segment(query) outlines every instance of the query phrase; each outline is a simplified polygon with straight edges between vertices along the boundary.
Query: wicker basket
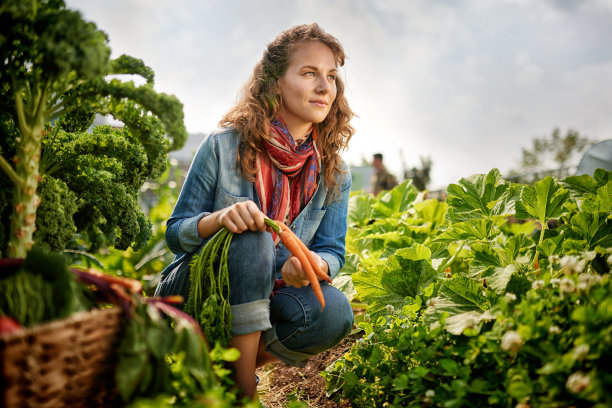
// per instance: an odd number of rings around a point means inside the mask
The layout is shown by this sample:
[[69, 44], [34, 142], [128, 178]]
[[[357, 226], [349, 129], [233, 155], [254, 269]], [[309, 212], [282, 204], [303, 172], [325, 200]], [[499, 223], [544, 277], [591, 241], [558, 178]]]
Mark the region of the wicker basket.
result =
[[64, 320], [47, 323], [12, 334], [0, 336], [0, 351], [2, 387], [1, 405], [8, 408], [17, 407], [113, 407], [119, 399], [115, 382], [115, 371], [118, 360], [118, 345], [123, 313], [119, 307], [76, 313]]

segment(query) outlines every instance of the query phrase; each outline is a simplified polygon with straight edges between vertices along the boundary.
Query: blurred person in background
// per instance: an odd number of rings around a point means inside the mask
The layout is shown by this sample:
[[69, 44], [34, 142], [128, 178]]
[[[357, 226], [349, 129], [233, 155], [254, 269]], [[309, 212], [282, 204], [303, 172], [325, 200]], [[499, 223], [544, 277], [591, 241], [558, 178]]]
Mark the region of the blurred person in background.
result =
[[389, 173], [383, 163], [383, 156], [380, 152], [373, 155], [372, 166], [374, 168], [375, 172], [372, 179], [372, 192], [376, 197], [381, 191], [393, 189], [398, 183], [396, 177]]

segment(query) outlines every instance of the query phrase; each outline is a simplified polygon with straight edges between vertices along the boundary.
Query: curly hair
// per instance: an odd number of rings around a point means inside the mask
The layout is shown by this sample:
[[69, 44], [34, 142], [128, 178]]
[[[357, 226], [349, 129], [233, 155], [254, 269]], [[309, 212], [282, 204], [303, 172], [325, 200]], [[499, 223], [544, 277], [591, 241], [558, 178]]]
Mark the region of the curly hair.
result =
[[[287, 71], [293, 49], [299, 43], [305, 41], [319, 41], [330, 48], [339, 67], [344, 65], [345, 55], [343, 47], [336, 38], [322, 30], [317, 24], [295, 26], [281, 33], [269, 44], [254, 69], [253, 75], [245, 85], [237, 103], [220, 121], [219, 125], [223, 127], [234, 126], [241, 134], [238, 156], [242, 174], [247, 180], [254, 181], [257, 170], [255, 160], [257, 153], [261, 151], [263, 143], [269, 136], [270, 122], [278, 115], [282, 101], [278, 89], [277, 82]], [[324, 170], [324, 179], [330, 191], [334, 191], [338, 184], [337, 174], [343, 174], [340, 151], [345, 149], [355, 130], [349, 123], [354, 115], [344, 94], [344, 83], [338, 75], [336, 81], [337, 95], [326, 118], [320, 124], [314, 124], [317, 128], [317, 144]]]

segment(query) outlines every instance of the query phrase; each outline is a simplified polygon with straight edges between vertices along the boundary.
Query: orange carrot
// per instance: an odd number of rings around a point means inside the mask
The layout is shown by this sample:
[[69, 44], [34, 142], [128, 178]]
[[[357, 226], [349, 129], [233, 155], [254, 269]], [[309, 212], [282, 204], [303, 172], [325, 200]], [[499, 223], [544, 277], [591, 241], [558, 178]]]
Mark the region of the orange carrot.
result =
[[290, 251], [292, 255], [298, 257], [303, 269], [311, 283], [311, 286], [317, 298], [321, 304], [322, 309], [325, 307], [325, 302], [320, 284], [312, 265], [303, 249], [300, 245], [300, 240], [284, 223], [277, 223], [280, 227], [280, 236], [281, 240], [285, 246]]
[[89, 268], [86, 272], [90, 274], [95, 275], [101, 278], [107, 282], [113, 284], [117, 284], [123, 287], [132, 293], [138, 294], [142, 293], [143, 288], [141, 282], [135, 279], [122, 277], [111, 275], [106, 274], [94, 268]]
[[317, 261], [308, 247], [296, 236], [298, 242], [300, 246], [305, 253], [309, 261], [312, 266], [315, 273], [319, 278], [324, 280], [328, 282], [328, 283], [332, 283], [332, 280], [330, 276], [322, 271]]

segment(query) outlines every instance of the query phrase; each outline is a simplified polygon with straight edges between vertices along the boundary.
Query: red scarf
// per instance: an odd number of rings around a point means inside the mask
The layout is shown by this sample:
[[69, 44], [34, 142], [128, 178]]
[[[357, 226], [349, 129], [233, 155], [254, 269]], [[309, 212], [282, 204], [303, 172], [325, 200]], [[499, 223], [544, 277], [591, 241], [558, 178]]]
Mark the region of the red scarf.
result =
[[303, 144], [297, 145], [288, 130], [282, 119], [278, 118], [270, 123], [270, 138], [264, 144], [264, 150], [257, 155], [258, 174], [255, 184], [261, 210], [270, 218], [290, 225], [312, 197], [316, 189], [319, 175], [320, 163], [320, 158], [315, 142], [316, 134], [314, 128]]

